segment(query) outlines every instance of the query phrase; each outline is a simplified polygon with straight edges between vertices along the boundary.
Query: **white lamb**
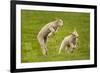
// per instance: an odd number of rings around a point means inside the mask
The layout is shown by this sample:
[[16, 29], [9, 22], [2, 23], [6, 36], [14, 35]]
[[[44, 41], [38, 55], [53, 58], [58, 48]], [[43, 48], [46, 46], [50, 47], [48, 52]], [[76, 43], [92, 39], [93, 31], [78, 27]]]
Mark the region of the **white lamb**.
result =
[[41, 47], [43, 55], [47, 55], [48, 51], [47, 47], [47, 43], [48, 37], [55, 35], [55, 34], [62, 25], [63, 27], [63, 20], [61, 19], [57, 19], [53, 21], [48, 23], [43, 27], [42, 27], [37, 36], [38, 41]]
[[69, 36], [65, 37], [61, 44], [61, 45], [59, 49], [59, 54], [60, 54], [62, 49], [65, 49], [66, 51], [73, 52], [74, 49], [77, 48], [78, 36], [79, 36], [76, 30], [73, 31], [75, 32], [72, 32]]

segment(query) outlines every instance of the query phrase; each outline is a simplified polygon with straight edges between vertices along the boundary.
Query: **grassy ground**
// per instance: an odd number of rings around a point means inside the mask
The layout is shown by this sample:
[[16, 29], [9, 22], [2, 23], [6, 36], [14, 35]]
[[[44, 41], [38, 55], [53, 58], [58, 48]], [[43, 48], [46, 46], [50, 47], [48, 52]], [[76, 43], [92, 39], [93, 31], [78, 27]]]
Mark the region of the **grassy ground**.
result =
[[[21, 45], [21, 60], [23, 63], [30, 62], [38, 62], [55, 61], [59, 61], [76, 60], [85, 60], [90, 58], [90, 24], [89, 26], [90, 22], [90, 14], [88, 13], [83, 13], [67, 12], [58, 12], [42, 11], [38, 11], [26, 10], [22, 10], [21, 13], [21, 22], [22, 20], [21, 25], [22, 30], [21, 33], [22, 33], [21, 38], [22, 36]], [[64, 22], [64, 23], [63, 27], [59, 29], [55, 36], [52, 37], [54, 38], [49, 38], [47, 46], [48, 48], [48, 56], [46, 57], [42, 55], [41, 49], [36, 37], [38, 33], [43, 26], [49, 22], [53, 21], [55, 18], [59, 18], [63, 20]], [[72, 53], [71, 54], [67, 53], [63, 50], [60, 55], [56, 54], [58, 53], [58, 50], [60, 46], [61, 42], [65, 36], [69, 35], [70, 32], [74, 32], [73, 31], [75, 27], [79, 35], [79, 42], [78, 49], [76, 50]]]

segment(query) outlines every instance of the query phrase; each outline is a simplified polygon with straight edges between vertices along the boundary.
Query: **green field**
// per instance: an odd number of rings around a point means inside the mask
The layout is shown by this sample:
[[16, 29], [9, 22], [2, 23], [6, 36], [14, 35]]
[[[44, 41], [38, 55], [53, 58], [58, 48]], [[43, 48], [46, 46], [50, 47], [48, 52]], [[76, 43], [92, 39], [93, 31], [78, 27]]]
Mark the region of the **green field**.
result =
[[[85, 60], [90, 59], [90, 15], [89, 13], [85, 13], [69, 12], [58, 12], [46, 11], [42, 11], [26, 10], [21, 10], [21, 61], [22, 63], [31, 62], [39, 62], [56, 61], [66, 61], [70, 60], [68, 61], [75, 60]], [[49, 22], [53, 21], [56, 19], [54, 18], [59, 18], [63, 20], [64, 24], [63, 27], [60, 28], [56, 34], [56, 35], [51, 38], [48, 39], [48, 45], [47, 43], [48, 51], [48, 56], [43, 56], [41, 50], [40, 46], [37, 39], [37, 35], [41, 28]], [[79, 40], [78, 49], [74, 50], [74, 52], [72, 53], [66, 53], [63, 49], [60, 55], [58, 55], [58, 50], [62, 41], [66, 35], [67, 37], [72, 31], [73, 33], [73, 31], [75, 27], [79, 35]]]

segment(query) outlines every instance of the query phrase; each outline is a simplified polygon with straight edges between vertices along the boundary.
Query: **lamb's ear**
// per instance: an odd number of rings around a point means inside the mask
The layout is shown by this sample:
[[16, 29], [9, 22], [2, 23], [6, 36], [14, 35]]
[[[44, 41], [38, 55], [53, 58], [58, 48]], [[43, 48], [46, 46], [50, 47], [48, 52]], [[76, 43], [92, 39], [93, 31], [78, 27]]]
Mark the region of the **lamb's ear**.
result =
[[71, 35], [75, 36], [75, 32], [72, 32]]
[[55, 22], [56, 20], [56, 23], [59, 23], [60, 19], [58, 18], [56, 18]]
[[53, 19], [58, 20], [60, 19], [56, 17], [56, 18]]
[[73, 32], [68, 33], [71, 34], [73, 34]]

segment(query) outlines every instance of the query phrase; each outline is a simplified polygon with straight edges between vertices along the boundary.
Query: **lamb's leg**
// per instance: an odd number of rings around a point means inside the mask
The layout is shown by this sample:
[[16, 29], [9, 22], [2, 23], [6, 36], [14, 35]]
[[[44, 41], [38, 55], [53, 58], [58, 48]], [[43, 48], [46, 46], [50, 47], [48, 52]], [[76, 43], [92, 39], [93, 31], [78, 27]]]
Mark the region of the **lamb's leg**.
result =
[[60, 54], [62, 49], [62, 47], [60, 47], [59, 50], [58, 54]]
[[45, 45], [44, 46], [46, 51], [46, 55], [48, 55], [47, 43], [47, 39], [49, 38], [45, 37], [44, 39], [44, 43]]
[[43, 45], [41, 46], [43, 55], [47, 56], [48, 52], [47, 47], [46, 49], [45, 44], [41, 44]]
[[65, 52], [68, 52], [68, 47], [66, 45], [65, 50]]
[[73, 53], [74, 47], [75, 46], [71, 43], [70, 45], [69, 52]]
[[60, 46], [58, 54], [60, 54], [62, 49], [66, 48], [65, 47], [64, 43], [62, 42], [61, 46]]
[[47, 55], [47, 51], [46, 44], [44, 38], [38, 38], [39, 43], [41, 47], [43, 55]]

